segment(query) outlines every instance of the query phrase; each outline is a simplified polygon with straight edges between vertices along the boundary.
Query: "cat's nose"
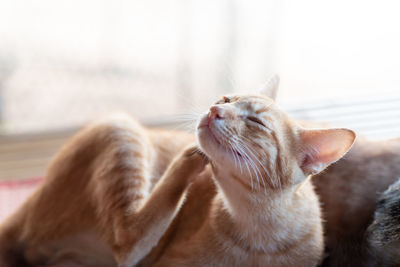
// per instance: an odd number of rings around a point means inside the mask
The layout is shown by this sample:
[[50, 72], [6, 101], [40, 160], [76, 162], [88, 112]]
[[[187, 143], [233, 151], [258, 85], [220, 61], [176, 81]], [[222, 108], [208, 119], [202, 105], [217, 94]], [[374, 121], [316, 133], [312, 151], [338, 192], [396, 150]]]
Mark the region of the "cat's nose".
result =
[[223, 119], [225, 114], [223, 113], [225, 113], [223, 108], [216, 106], [212, 106], [211, 105], [210, 110], [208, 115], [209, 119]]

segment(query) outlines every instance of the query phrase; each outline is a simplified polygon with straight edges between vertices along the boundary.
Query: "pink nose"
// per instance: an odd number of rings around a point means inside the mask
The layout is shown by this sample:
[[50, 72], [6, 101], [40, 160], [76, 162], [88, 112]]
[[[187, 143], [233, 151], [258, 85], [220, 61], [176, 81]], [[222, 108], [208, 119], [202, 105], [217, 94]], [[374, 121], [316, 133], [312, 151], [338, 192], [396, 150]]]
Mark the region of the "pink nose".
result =
[[210, 106], [210, 111], [208, 115], [209, 119], [223, 119], [224, 117], [224, 109], [223, 109], [220, 107], [216, 106], [212, 106], [211, 108]]

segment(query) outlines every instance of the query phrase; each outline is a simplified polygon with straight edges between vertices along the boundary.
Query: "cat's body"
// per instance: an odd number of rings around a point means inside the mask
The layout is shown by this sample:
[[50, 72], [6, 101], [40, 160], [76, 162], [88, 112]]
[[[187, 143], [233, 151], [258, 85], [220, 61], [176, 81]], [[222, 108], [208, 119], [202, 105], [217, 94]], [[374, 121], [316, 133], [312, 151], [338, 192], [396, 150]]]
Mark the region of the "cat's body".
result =
[[[85, 129], [66, 145], [52, 164], [43, 185], [20, 209], [3, 224], [0, 233], [0, 263], [7, 266], [113, 266], [118, 262], [120, 266], [313, 266], [320, 262], [323, 250], [323, 238], [319, 204], [307, 174], [318, 172], [344, 154], [355, 139], [352, 131], [341, 129], [307, 131], [294, 124], [266, 98], [257, 96], [219, 101], [200, 122], [197, 135], [201, 147], [210, 160], [211, 166], [198, 176], [205, 164], [201, 156], [191, 148], [182, 153], [170, 164], [172, 157], [194, 138], [190, 135], [171, 132], [149, 132], [134, 121], [125, 118], [95, 124]], [[228, 145], [236, 137], [249, 144], [248, 148]], [[333, 142], [326, 146], [327, 137]]]

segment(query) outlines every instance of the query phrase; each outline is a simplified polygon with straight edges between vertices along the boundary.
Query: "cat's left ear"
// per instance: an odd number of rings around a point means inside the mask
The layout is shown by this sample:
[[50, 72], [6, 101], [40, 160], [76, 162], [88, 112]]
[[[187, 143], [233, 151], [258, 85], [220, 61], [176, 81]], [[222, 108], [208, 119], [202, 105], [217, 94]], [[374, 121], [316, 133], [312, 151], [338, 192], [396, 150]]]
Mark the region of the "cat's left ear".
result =
[[299, 165], [306, 175], [315, 174], [320, 172], [328, 166], [343, 157], [351, 147], [355, 141], [356, 135], [352, 130], [342, 128], [338, 129], [314, 129], [310, 130], [304, 129], [300, 130], [300, 146]]
[[259, 94], [264, 95], [274, 100], [276, 100], [277, 92], [278, 92], [280, 79], [278, 75], [273, 75], [264, 85], [263, 84], [259, 90]]

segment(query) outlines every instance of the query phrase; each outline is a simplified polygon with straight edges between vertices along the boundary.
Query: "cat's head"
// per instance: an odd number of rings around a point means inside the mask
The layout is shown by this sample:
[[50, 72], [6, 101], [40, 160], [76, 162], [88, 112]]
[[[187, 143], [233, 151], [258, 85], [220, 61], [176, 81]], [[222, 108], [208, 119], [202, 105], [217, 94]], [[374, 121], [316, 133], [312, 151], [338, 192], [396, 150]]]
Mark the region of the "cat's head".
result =
[[201, 149], [209, 157], [214, 168], [234, 175], [253, 189], [270, 188], [274, 189], [297, 184], [304, 180], [308, 175], [319, 173], [330, 164], [341, 158], [351, 147], [355, 139], [355, 133], [347, 129], [304, 129], [292, 120], [281, 110], [277, 106], [273, 100], [260, 94], [255, 95], [237, 95], [225, 96], [210, 107], [208, 113], [201, 117], [197, 127], [196, 135]]

